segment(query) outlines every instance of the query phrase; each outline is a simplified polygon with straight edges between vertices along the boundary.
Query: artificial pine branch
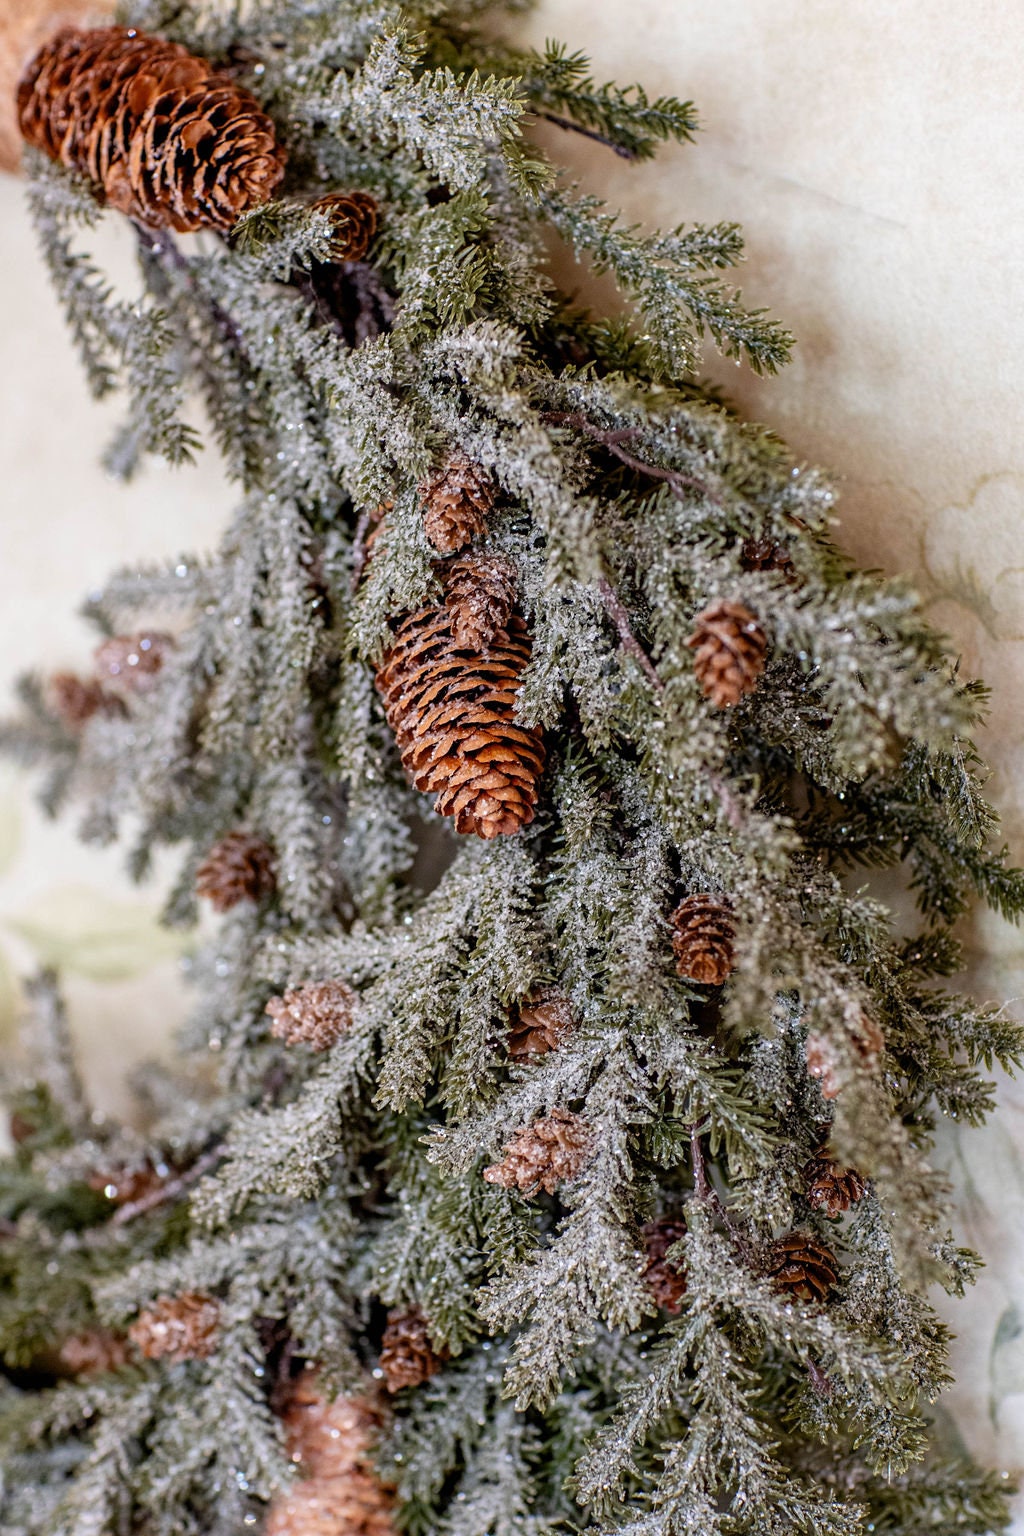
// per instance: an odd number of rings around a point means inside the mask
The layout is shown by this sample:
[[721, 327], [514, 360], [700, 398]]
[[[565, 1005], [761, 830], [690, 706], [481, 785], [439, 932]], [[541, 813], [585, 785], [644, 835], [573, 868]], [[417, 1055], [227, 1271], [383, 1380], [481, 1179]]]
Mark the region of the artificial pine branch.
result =
[[[828, 538], [835, 490], [696, 380], [703, 340], [769, 374], [785, 362], [792, 339], [720, 280], [743, 254], [735, 225], [639, 231], [564, 183], [528, 137], [544, 116], [633, 160], [695, 133], [691, 104], [595, 82], [582, 54], [508, 49], [478, 24], [499, 0], [125, 0], [115, 41], [64, 42], [77, 84], [37, 71], [26, 128], [65, 165], [35, 155], [30, 195], [45, 262], [96, 394], [127, 389], [130, 415], [112, 453], [122, 474], [152, 451], [178, 461], [199, 448], [182, 406], [196, 388], [240, 502], [215, 554], [117, 573], [85, 607], [101, 647], [77, 672], [28, 683], [2, 745], [45, 772], [48, 809], [79, 799], [92, 840], [132, 825], [131, 869], [141, 879], [163, 845], [182, 851], [167, 919], [194, 922], [197, 890], [223, 913], [191, 965], [196, 1004], [177, 1067], [145, 1075], [143, 1129], [95, 1121], [77, 1080], [58, 991], [41, 983], [28, 1063], [10, 1089], [14, 1153], [0, 1167], [0, 1525], [18, 1535], [224, 1536], [296, 1526], [472, 1536], [595, 1530], [650, 1536], [998, 1529], [1006, 1522], [1006, 1485], [942, 1460], [921, 1410], [947, 1383], [947, 1335], [924, 1294], [931, 1281], [962, 1291], [977, 1263], [948, 1230], [947, 1192], [928, 1160], [939, 1115], [976, 1123], [991, 1107], [990, 1065], [1019, 1062], [1023, 1033], [1003, 1012], [945, 989], [960, 960], [951, 928], [975, 895], [1018, 918], [1024, 881], [999, 848], [972, 739], [985, 701], [954, 669], [907, 586], [854, 571]], [[556, 288], [546, 261], [551, 229], [634, 298], [637, 322], [582, 315]], [[141, 297], [124, 303], [81, 249], [105, 201], [136, 218]], [[922, 922], [908, 935], [842, 875], [866, 866], [905, 867]], [[256, 196], [220, 177], [211, 123], [232, 102], [227, 131]], [[197, 220], [212, 232], [186, 247], [175, 232]]]

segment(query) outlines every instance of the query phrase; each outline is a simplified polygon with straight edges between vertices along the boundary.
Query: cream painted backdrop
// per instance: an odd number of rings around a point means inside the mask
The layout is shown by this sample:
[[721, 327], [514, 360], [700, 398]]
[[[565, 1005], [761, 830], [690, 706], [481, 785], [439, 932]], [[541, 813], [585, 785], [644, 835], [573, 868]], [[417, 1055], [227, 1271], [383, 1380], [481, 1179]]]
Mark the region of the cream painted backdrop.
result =
[[[844, 484], [840, 538], [864, 563], [913, 573], [938, 623], [954, 636], [968, 672], [981, 672], [996, 690], [984, 748], [995, 769], [991, 786], [1017, 860], [1024, 859], [1024, 716], [1017, 705], [1024, 672], [1024, 439], [1020, 401], [1024, 390], [1024, 99], [1019, 88], [1024, 12], [999, 0], [902, 0], [615, 0], [545, 0], [519, 29], [536, 42], [552, 34], [591, 51], [597, 73], [694, 98], [704, 127], [697, 147], [667, 151], [653, 167], [630, 167], [579, 139], [551, 133], [552, 147], [634, 220], [737, 219], [745, 225], [750, 257], [743, 286], [787, 321], [800, 339], [795, 361], [782, 379], [762, 382], [728, 366], [717, 373], [748, 412], [778, 427], [802, 456], [832, 465]], [[157, 468], [128, 489], [105, 481], [94, 461], [110, 413], [89, 403], [34, 254], [15, 181], [0, 184], [0, 393], [4, 505], [0, 544], [0, 666], [8, 677], [32, 662], [48, 667], [81, 662], [88, 639], [73, 615], [78, 599], [115, 564], [211, 544], [229, 501], [213, 460], [174, 476]], [[165, 1037], [184, 1009], [173, 955], [152, 920], [158, 897], [123, 882], [118, 851], [81, 849], [67, 826], [46, 826], [30, 808], [24, 786], [8, 775], [0, 781], [0, 1012], [13, 1008], [11, 973], [41, 958], [61, 960], [95, 1091], [112, 1108], [123, 1102], [124, 1063]], [[960, 1385], [946, 1403], [966, 1444], [999, 1466], [1024, 1471], [1024, 1090], [1006, 1082], [990, 1128], [951, 1135], [943, 1151], [961, 1186], [960, 1234], [988, 1254], [989, 1265], [971, 1296], [952, 1311]], [[968, 931], [977, 987], [1022, 1009], [1024, 940], [988, 916]], [[103, 249], [128, 271], [125, 231], [103, 230]]]

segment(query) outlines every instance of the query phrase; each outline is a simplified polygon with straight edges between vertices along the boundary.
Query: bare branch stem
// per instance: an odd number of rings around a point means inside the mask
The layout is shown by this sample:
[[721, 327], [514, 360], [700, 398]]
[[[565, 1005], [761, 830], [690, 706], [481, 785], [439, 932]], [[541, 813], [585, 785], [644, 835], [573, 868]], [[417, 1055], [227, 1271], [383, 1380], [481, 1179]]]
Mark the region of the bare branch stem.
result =
[[606, 578], [601, 577], [597, 584], [603, 605], [616, 626], [623, 649], [636, 660], [644, 673], [659, 692], [664, 691], [664, 685], [648, 655], [634, 635], [630, 623], [628, 612]]
[[704, 482], [696, 477], [642, 460], [621, 447], [622, 443], [640, 435], [640, 428], [603, 429], [598, 426], [581, 413], [565, 412], [544, 412], [541, 419], [550, 424], [568, 426], [584, 433], [603, 446], [629, 468], [649, 478], [668, 484], [680, 499], [685, 499], [686, 491], [695, 492], [721, 506], [721, 497]]

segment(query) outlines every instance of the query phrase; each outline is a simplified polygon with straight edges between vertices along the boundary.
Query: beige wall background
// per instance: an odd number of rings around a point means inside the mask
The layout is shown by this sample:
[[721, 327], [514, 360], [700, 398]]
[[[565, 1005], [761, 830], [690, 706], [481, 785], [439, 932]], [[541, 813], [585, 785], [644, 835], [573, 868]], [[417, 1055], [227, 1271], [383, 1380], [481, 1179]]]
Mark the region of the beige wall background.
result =
[[[745, 226], [750, 258], [742, 278], [748, 297], [770, 306], [799, 336], [796, 359], [782, 379], [761, 381], [730, 365], [715, 372], [748, 413], [776, 426], [805, 458], [830, 465], [844, 484], [839, 537], [863, 563], [913, 573], [937, 623], [954, 637], [967, 671], [984, 675], [995, 691], [983, 747], [994, 769], [990, 787], [1018, 862], [1024, 858], [1024, 719], [1018, 703], [1024, 674], [1024, 447], [1020, 398], [1024, 395], [1024, 102], [1020, 87], [1024, 12], [995, 0], [840, 3], [836, 0], [545, 0], [519, 27], [532, 41], [555, 35], [592, 53], [596, 74], [695, 99], [705, 128], [696, 147], [667, 150], [653, 166], [631, 167], [577, 138], [546, 131], [548, 145], [630, 218], [656, 224], [736, 218]], [[35, 256], [16, 181], [0, 183], [0, 437], [4, 513], [0, 530], [0, 689], [24, 666], [82, 665], [89, 638], [73, 614], [80, 597], [114, 565], [212, 544], [230, 500], [212, 457], [177, 475], [155, 468], [130, 488], [109, 483], [95, 466], [99, 446], [117, 411], [90, 403]], [[24, 784], [8, 773], [0, 781], [0, 1014], [15, 1008], [14, 973], [40, 958], [62, 961], [92, 1083], [108, 1108], [123, 1103], [123, 1065], [164, 1037], [183, 1010], [175, 960], [152, 920], [158, 899], [123, 882], [119, 851], [83, 849], [73, 841], [73, 822], [48, 827], [32, 811]], [[986, 1130], [951, 1133], [942, 1150], [960, 1185], [958, 1232], [990, 1261], [971, 1297], [951, 1309], [959, 1385], [944, 1402], [964, 1443], [995, 1466], [1024, 1471], [1024, 1090], [1004, 1082], [998, 1115]], [[987, 914], [968, 931], [976, 987], [1022, 1010], [1024, 939]], [[96, 250], [128, 272], [126, 231], [110, 224], [95, 239]]]

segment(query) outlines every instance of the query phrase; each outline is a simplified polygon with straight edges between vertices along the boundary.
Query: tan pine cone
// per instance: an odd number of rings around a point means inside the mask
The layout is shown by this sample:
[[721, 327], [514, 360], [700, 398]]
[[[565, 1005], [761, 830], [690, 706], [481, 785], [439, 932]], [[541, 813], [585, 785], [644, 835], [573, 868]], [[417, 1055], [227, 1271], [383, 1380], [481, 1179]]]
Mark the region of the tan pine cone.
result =
[[324, 214], [329, 218], [331, 226], [330, 260], [335, 263], [360, 261], [364, 258], [376, 231], [378, 219], [378, 206], [375, 199], [368, 193], [356, 191], [348, 193], [338, 192], [328, 194], [315, 200], [310, 206], [310, 211]]
[[675, 930], [672, 941], [678, 973], [687, 979], [706, 985], [723, 985], [733, 969], [735, 932], [731, 905], [727, 900], [709, 893], [698, 893], [685, 898], [674, 911], [670, 920]]
[[153, 686], [175, 644], [172, 636], [158, 631], [146, 631], [133, 635], [113, 636], [102, 642], [94, 652], [95, 670], [102, 683], [115, 686], [127, 694], [142, 694], [148, 692]]
[[242, 215], [270, 199], [282, 178], [285, 156], [276, 139], [274, 126], [252, 94], [179, 45], [122, 26], [91, 29], [65, 28], [45, 43], [24, 72], [18, 90], [18, 117], [24, 140], [100, 185], [107, 203], [147, 226], [187, 231], [210, 227], [228, 232]]
[[863, 1198], [866, 1191], [866, 1182], [855, 1169], [843, 1167], [826, 1154], [819, 1152], [803, 1167], [802, 1174], [807, 1186], [807, 1199], [812, 1208], [821, 1211], [830, 1218], [838, 1217]]
[[779, 1288], [809, 1302], [825, 1302], [838, 1281], [838, 1269], [835, 1257], [825, 1245], [807, 1233], [792, 1231], [775, 1243], [768, 1272]]
[[516, 592], [515, 568], [510, 561], [498, 557], [469, 555], [456, 559], [443, 567], [445, 604], [450, 618], [453, 636], [458, 646], [475, 651], [487, 650], [497, 639], [504, 640], [514, 607]]
[[568, 998], [557, 989], [549, 988], [537, 994], [514, 1009], [511, 1016], [507, 1045], [507, 1053], [511, 1060], [527, 1061], [556, 1049], [562, 1036], [573, 1026], [573, 1016]]
[[330, 1401], [325, 1397], [313, 1372], [308, 1370], [294, 1384], [282, 1417], [288, 1454], [300, 1469], [300, 1480], [274, 1497], [268, 1510], [264, 1529], [267, 1536], [395, 1536], [391, 1515], [393, 1500], [376, 1475], [373, 1453], [382, 1415], [369, 1396], [346, 1396]]
[[530, 637], [520, 617], [512, 615], [507, 636], [482, 655], [457, 646], [445, 608], [425, 608], [398, 620], [394, 641], [382, 660], [376, 680], [404, 765], [416, 789], [436, 794], [435, 810], [454, 819], [456, 831], [486, 838], [513, 834], [533, 820], [545, 754], [540, 728], [519, 726], [514, 717], [520, 679], [531, 653]]
[[259, 901], [272, 894], [276, 887], [275, 861], [270, 847], [255, 835], [243, 829], [236, 829], [223, 837], [210, 851], [196, 872], [196, 888], [199, 895], [209, 900], [216, 911], [225, 912], [244, 900]]
[[69, 1336], [60, 1343], [57, 1356], [58, 1373], [73, 1376], [87, 1376], [118, 1369], [127, 1362], [127, 1340], [106, 1330], [98, 1329]]
[[353, 1012], [357, 999], [355, 992], [343, 981], [335, 980], [322, 983], [311, 983], [269, 1000], [264, 1011], [274, 1019], [270, 1034], [290, 1045], [305, 1043], [318, 1053], [328, 1050], [353, 1023]]
[[694, 669], [703, 694], [719, 709], [736, 705], [743, 696], [753, 691], [764, 669], [767, 638], [756, 617], [743, 605], [719, 599], [697, 616], [694, 631], [685, 644], [695, 651]]
[[666, 1256], [669, 1249], [686, 1235], [687, 1229], [684, 1222], [669, 1218], [662, 1218], [643, 1226], [643, 1235], [647, 1259], [643, 1278], [657, 1305], [671, 1315], [677, 1315], [687, 1288], [685, 1270], [681, 1259], [669, 1261]]
[[590, 1125], [578, 1115], [557, 1107], [549, 1115], [515, 1132], [501, 1161], [486, 1168], [482, 1177], [487, 1181], [532, 1197], [542, 1190], [553, 1195], [560, 1184], [576, 1177], [591, 1155], [594, 1143], [594, 1134]]
[[216, 1350], [218, 1340], [220, 1307], [216, 1300], [199, 1292], [184, 1292], [174, 1296], [161, 1296], [150, 1308], [144, 1309], [129, 1329], [129, 1338], [145, 1358], [178, 1361], [207, 1358]]
[[438, 1372], [449, 1357], [447, 1349], [435, 1350], [431, 1342], [427, 1320], [419, 1307], [406, 1310], [394, 1309], [389, 1312], [383, 1337], [379, 1365], [388, 1392], [393, 1394], [407, 1387], [417, 1386]]
[[22, 148], [22, 137], [18, 126], [15, 101], [18, 82], [26, 64], [47, 37], [67, 25], [101, 18], [113, 10], [112, 0], [6, 0], [0, 7], [0, 170], [13, 172], [18, 169]]
[[54, 710], [69, 730], [77, 732], [96, 715], [120, 715], [124, 713], [124, 706], [121, 700], [104, 689], [99, 682], [93, 679], [83, 679], [70, 672], [59, 672], [50, 677], [48, 684], [48, 691]]
[[462, 549], [486, 530], [488, 518], [494, 503], [494, 487], [490, 474], [458, 450], [449, 459], [441, 471], [425, 480], [419, 487], [425, 531], [431, 544], [443, 554], [452, 554]]

